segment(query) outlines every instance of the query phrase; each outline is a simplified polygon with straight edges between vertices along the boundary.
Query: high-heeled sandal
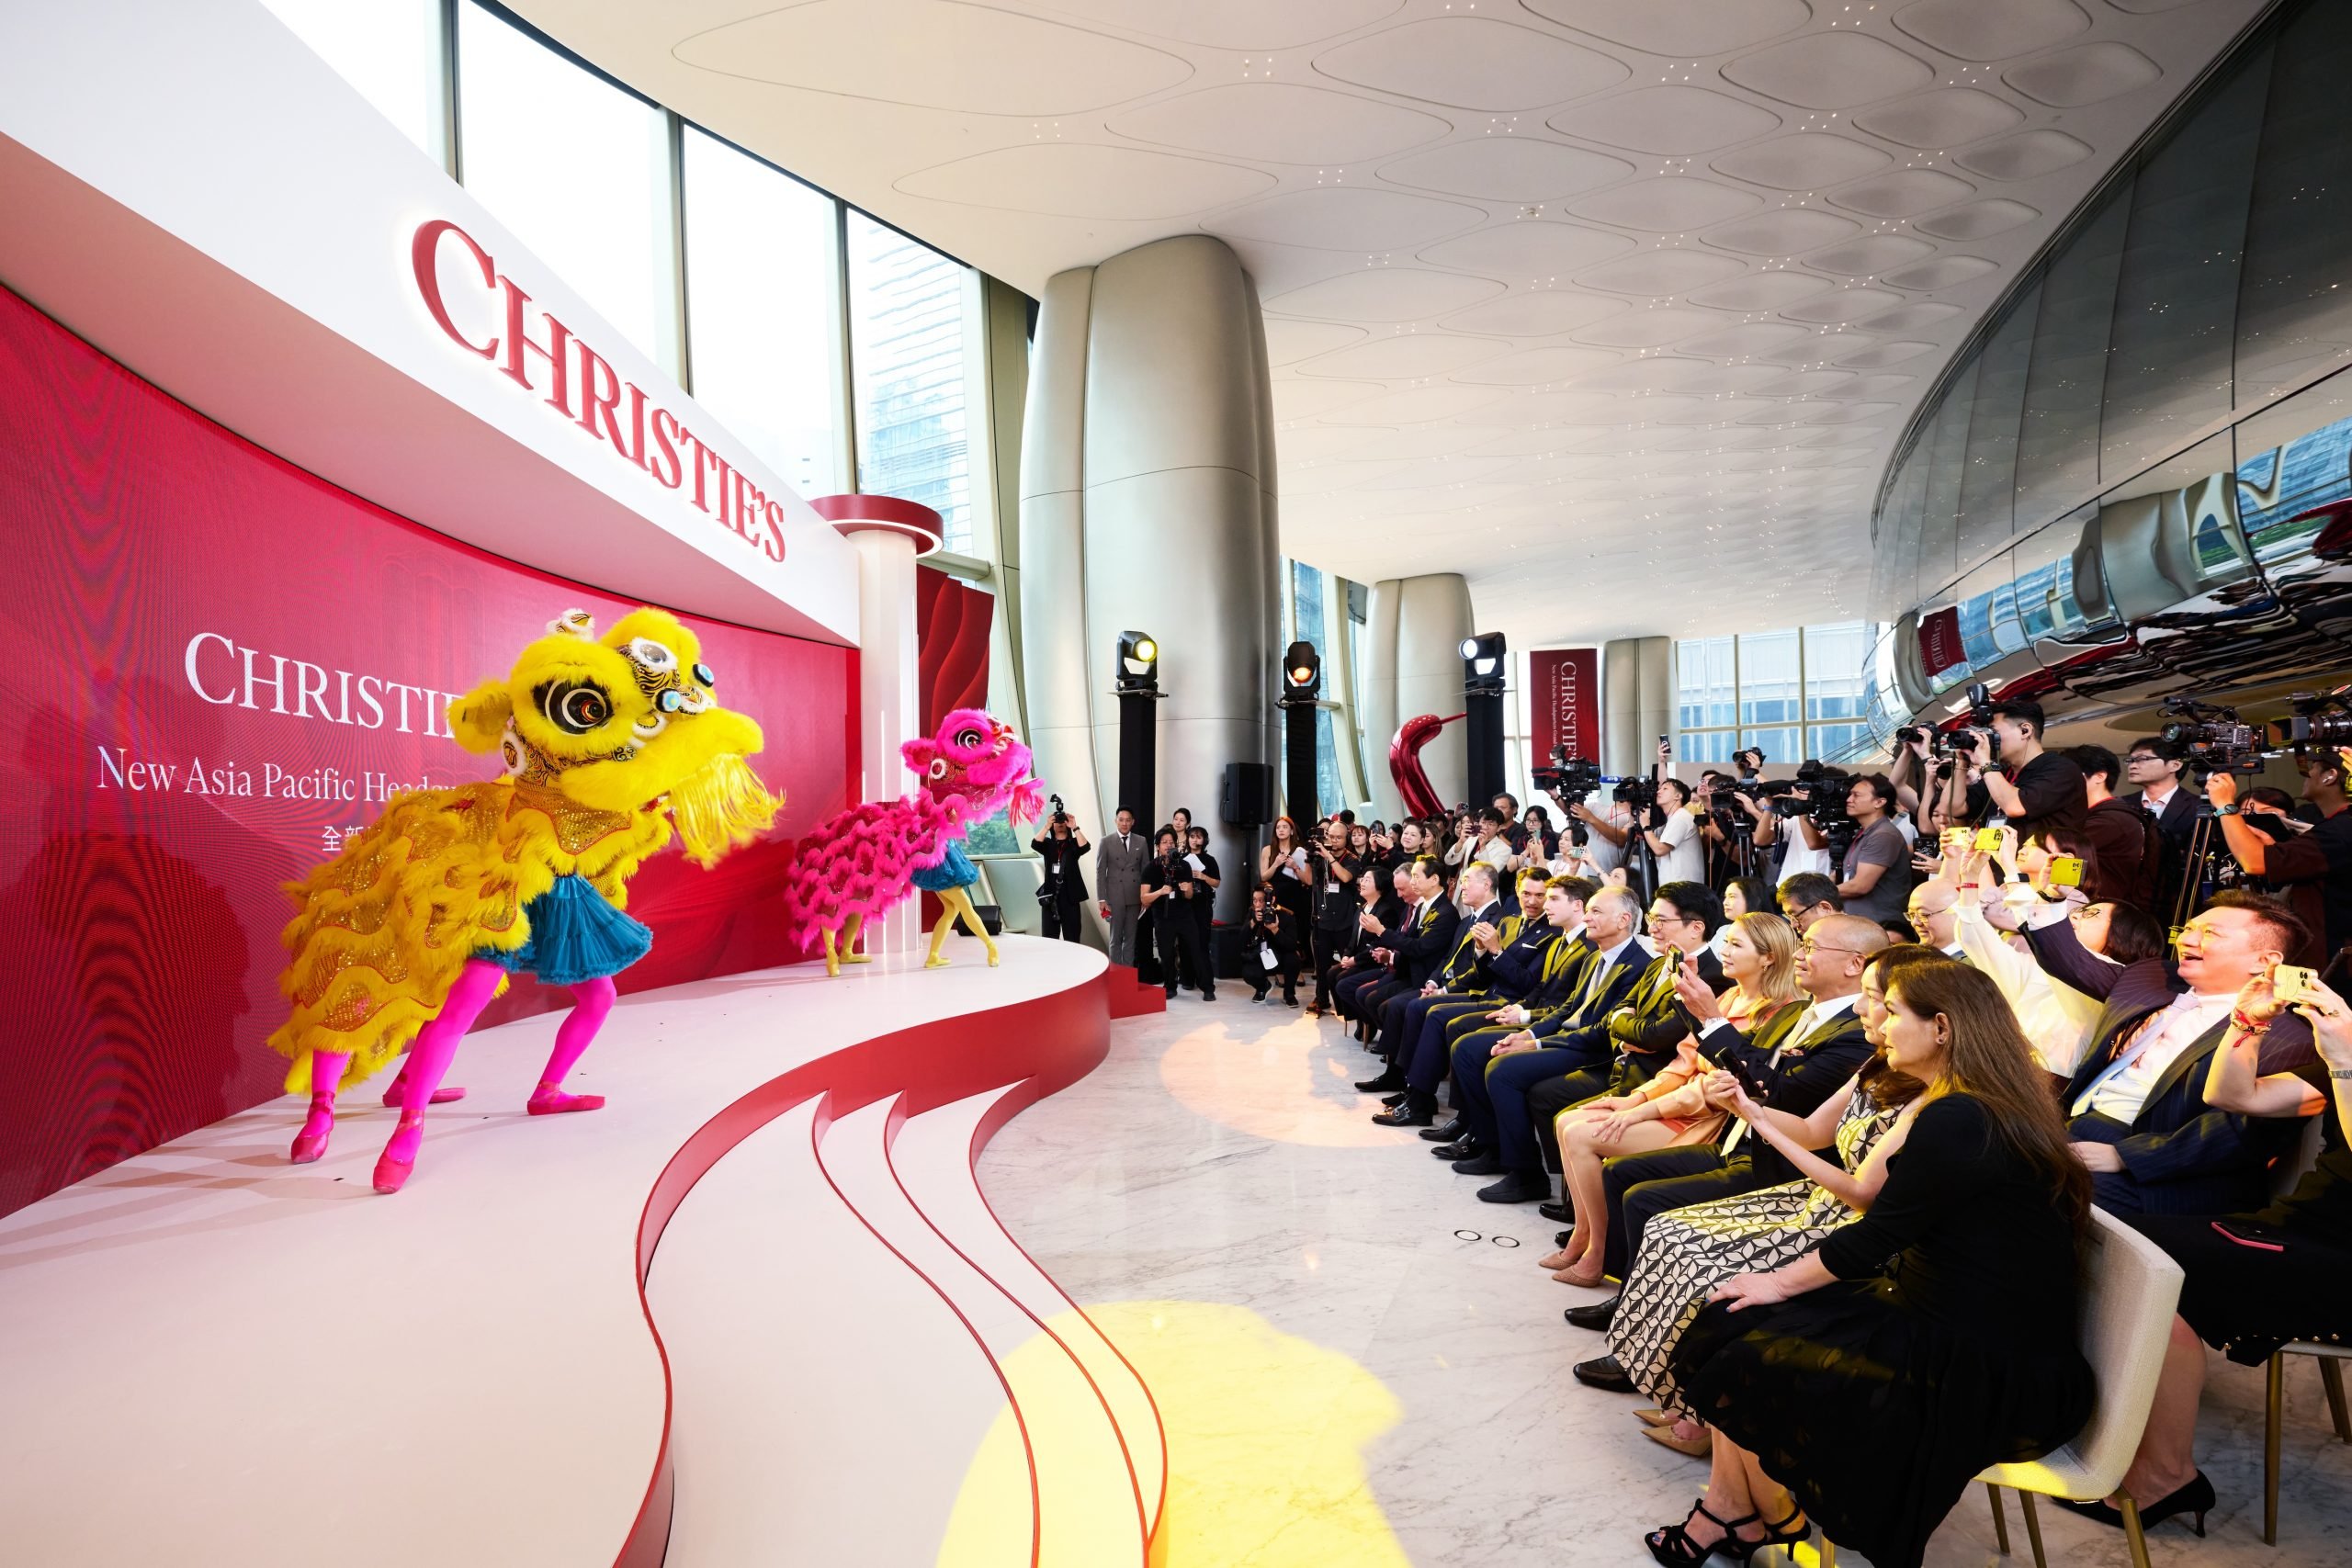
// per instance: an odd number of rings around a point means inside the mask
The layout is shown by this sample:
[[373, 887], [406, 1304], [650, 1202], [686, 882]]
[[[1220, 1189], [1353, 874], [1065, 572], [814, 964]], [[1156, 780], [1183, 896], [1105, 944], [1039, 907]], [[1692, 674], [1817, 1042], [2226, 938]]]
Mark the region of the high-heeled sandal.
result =
[[[1555, 1281], [1580, 1288], [1592, 1289], [1602, 1286], [1606, 1280], [1605, 1268], [1596, 1267], [1588, 1275], [1576, 1266], [1572, 1265], [1556, 1269], [1552, 1276]], [[1585, 1259], [1579, 1258], [1577, 1263], [1581, 1264]]]
[[1802, 1507], [1792, 1499], [1792, 1513], [1776, 1524], [1762, 1521], [1759, 1509], [1758, 1521], [1767, 1533], [1750, 1547], [1750, 1554], [1768, 1546], [1790, 1547], [1809, 1538], [1812, 1527]]
[[[1760, 1521], [1755, 1513], [1726, 1523], [1705, 1507], [1703, 1497], [1694, 1500], [1693, 1509], [1681, 1523], [1667, 1526], [1644, 1537], [1645, 1543], [1653, 1558], [1665, 1568], [1695, 1568], [1718, 1551], [1735, 1562], [1746, 1563], [1758, 1543], [1744, 1541], [1736, 1533], [1740, 1527]], [[1702, 1545], [1692, 1539], [1687, 1530], [1690, 1522], [1702, 1514], [1724, 1531], [1717, 1541]]]
[[1692, 1458], [1707, 1458], [1713, 1451], [1713, 1437], [1703, 1427], [1694, 1437], [1685, 1438], [1674, 1429], [1677, 1423], [1669, 1422], [1665, 1424], [1645, 1427], [1643, 1430], [1645, 1437], [1675, 1451]]
[[1658, 1406], [1637, 1408], [1634, 1413], [1638, 1421], [1646, 1427], [1671, 1427], [1680, 1418]]
[[[2174, 1515], [2186, 1514], [2193, 1517], [2191, 1528], [2200, 1540], [2205, 1536], [2205, 1515], [2217, 1505], [2217, 1497], [2211, 1482], [2199, 1470], [2189, 1482], [2161, 1499], [2138, 1510], [2143, 1531]], [[2052, 1498], [2061, 1508], [2120, 1529], [2125, 1527], [2121, 1510], [2103, 1500], [2085, 1501]]]

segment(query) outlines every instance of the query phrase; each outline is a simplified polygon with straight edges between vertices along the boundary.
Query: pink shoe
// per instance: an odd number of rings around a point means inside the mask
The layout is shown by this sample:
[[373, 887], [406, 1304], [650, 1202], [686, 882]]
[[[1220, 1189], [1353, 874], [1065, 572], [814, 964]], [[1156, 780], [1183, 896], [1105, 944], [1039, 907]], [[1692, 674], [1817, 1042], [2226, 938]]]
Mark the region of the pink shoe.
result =
[[298, 1164], [316, 1162], [326, 1151], [334, 1125], [334, 1102], [332, 1097], [313, 1096], [305, 1123], [294, 1139], [289, 1155], [289, 1162]]
[[422, 1121], [403, 1117], [375, 1167], [372, 1184], [378, 1193], [390, 1194], [400, 1191], [413, 1172], [422, 1136]]
[[535, 1089], [526, 1105], [527, 1113], [534, 1116], [593, 1111], [605, 1106], [605, 1099], [600, 1095], [575, 1095], [565, 1093], [557, 1087], [542, 1081]]
[[[382, 1103], [389, 1108], [399, 1109], [404, 1104], [405, 1089], [405, 1074], [396, 1078], [384, 1094]], [[445, 1086], [435, 1089], [428, 1103], [438, 1104], [453, 1102], [463, 1099], [469, 1091], [461, 1087]]]

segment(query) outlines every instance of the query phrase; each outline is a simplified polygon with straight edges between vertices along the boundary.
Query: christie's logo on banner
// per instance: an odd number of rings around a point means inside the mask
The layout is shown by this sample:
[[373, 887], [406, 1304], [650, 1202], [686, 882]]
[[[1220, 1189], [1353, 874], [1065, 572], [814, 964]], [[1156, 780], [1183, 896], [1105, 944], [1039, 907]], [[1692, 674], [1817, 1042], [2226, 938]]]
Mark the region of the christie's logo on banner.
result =
[[1600, 757], [1597, 716], [1597, 650], [1591, 649], [1535, 649], [1530, 654], [1532, 692], [1531, 705], [1532, 754], [1539, 759], [1552, 759], [1556, 748], [1565, 747], [1566, 757], [1591, 760]]
[[[492, 257], [456, 223], [436, 218], [419, 226], [412, 240], [412, 263], [416, 285], [434, 321], [453, 342], [496, 367], [527, 392], [540, 390], [535, 369], [546, 379], [545, 402], [669, 490], [691, 488], [693, 503], [774, 561], [785, 560], [784, 507], [701, 440], [670, 410], [653, 402], [641, 388], [622, 378], [610, 363], [544, 307], [528, 310], [532, 298], [498, 270]], [[499, 302], [503, 329], [475, 342], [455, 322], [442, 288], [438, 266], [441, 244], [447, 239], [461, 246], [478, 269], [483, 290]]]

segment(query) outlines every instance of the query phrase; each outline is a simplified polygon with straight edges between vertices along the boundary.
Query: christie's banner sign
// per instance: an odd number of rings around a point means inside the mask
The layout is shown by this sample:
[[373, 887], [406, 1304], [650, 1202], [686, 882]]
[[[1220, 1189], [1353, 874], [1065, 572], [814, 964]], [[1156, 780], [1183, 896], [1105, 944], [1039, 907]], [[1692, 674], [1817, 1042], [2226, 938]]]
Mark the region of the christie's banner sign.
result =
[[1592, 649], [1537, 649], [1531, 652], [1530, 718], [1532, 759], [1540, 766], [1554, 756], [1555, 747], [1566, 747], [1567, 757], [1599, 760], [1598, 651]]
[[[123, 1157], [277, 1094], [285, 1064], [262, 1043], [281, 1018], [279, 932], [292, 911], [280, 885], [312, 869], [400, 789], [485, 777], [497, 764], [449, 739], [450, 697], [497, 673], [554, 617], [576, 605], [608, 626], [630, 603], [485, 555], [368, 504], [243, 442], [107, 360], [13, 295], [0, 290], [0, 533], [10, 546], [0, 617], [18, 699], [0, 708], [0, 1213]], [[772, 837], [706, 873], [665, 853], [632, 883], [630, 911], [657, 930], [654, 953], [621, 979], [624, 991], [793, 960], [777, 891], [795, 834], [855, 798], [855, 654], [847, 649], [697, 620], [729, 702], [760, 720], [768, 742], [754, 765], [787, 807]], [[529, 353], [525, 363], [629, 458], [638, 427], [627, 388], [616, 395], [575, 342], [564, 349], [562, 379]], [[657, 428], [691, 461], [679, 478], [764, 537], [756, 494], [646, 411], [649, 461], [662, 464]], [[521, 984], [497, 1005], [510, 1017], [561, 998]], [[542, 343], [562, 345], [560, 330], [531, 321]]]
[[[665, 488], [689, 495], [693, 504], [775, 562], [785, 560], [785, 507], [700, 439], [676, 414], [619, 375], [610, 362], [497, 268], [493, 257], [450, 220], [435, 219], [419, 225], [410, 245], [414, 279], [428, 313], [451, 342], [495, 367], [525, 392], [542, 393], [544, 402]], [[480, 286], [455, 300], [445, 288], [441, 261], [450, 246], [462, 259], [452, 269]], [[470, 331], [458, 325], [458, 314], [477, 324]]]

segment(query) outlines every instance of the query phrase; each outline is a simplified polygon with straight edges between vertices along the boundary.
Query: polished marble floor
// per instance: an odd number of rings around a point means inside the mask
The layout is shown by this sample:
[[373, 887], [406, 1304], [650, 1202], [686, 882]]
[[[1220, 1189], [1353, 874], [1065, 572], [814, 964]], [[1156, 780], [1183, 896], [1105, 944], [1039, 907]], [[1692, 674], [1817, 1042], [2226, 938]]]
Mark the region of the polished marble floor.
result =
[[[1089, 1078], [1025, 1112], [995, 1138], [979, 1167], [983, 1186], [1008, 1228], [1127, 1352], [1158, 1396], [1170, 1447], [1170, 1568], [1322, 1568], [1326, 1564], [1477, 1568], [1647, 1562], [1641, 1531], [1682, 1515], [1704, 1480], [1703, 1465], [1644, 1439], [1632, 1413], [1637, 1402], [1577, 1385], [1569, 1363], [1600, 1352], [1599, 1336], [1568, 1328], [1559, 1312], [1596, 1295], [1556, 1284], [1533, 1266], [1555, 1231], [1529, 1207], [1487, 1206], [1415, 1134], [1370, 1125], [1376, 1100], [1351, 1089], [1371, 1059], [1331, 1021], [1253, 1003], [1237, 985], [1213, 1004], [1181, 997], [1166, 1014], [1117, 1022], [1110, 1059]], [[2200, 1459], [2223, 1499], [2201, 1541], [2176, 1520], [2151, 1533], [2154, 1564], [2245, 1567], [2352, 1562], [2352, 1450], [2333, 1440], [2312, 1367], [2290, 1366], [2279, 1546], [2261, 1542], [2261, 1373], [2216, 1360], [2200, 1435]], [[1996, 1561], [1989, 1515], [1979, 1493], [1949, 1519], [1932, 1545], [1929, 1568], [1981, 1568]], [[2121, 1537], [2052, 1509], [2042, 1510], [2050, 1559], [2069, 1568], [2127, 1562]]]

